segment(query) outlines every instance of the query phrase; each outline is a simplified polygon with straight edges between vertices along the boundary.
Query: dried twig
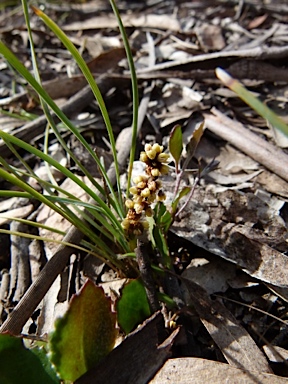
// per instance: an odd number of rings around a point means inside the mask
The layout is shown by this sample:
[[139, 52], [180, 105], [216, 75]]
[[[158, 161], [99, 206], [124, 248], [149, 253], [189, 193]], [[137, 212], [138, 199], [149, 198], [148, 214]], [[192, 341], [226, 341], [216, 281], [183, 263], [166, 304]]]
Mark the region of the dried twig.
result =
[[204, 114], [206, 124], [208, 129], [220, 137], [227, 141], [246, 154], [288, 182], [288, 174], [287, 170], [288, 160], [288, 156], [280, 149], [264, 140], [260, 137], [247, 129], [240, 123], [232, 120], [214, 108], [211, 110], [214, 115], [210, 114]]
[[137, 248], [135, 249], [136, 257], [139, 268], [140, 273], [144, 284], [151, 311], [155, 312], [160, 309], [160, 305], [157, 297], [157, 293], [156, 288], [154, 283], [152, 270], [149, 258], [148, 251], [147, 243], [139, 238], [137, 241]]
[[196, 55], [184, 60], [176, 60], [162, 63], [147, 67], [148, 68], [138, 69], [137, 74], [145, 73], [153, 71], [157, 71], [174, 67], [186, 64], [195, 63], [211, 60], [222, 58], [251, 58], [259, 60], [277, 59], [284, 58], [288, 57], [288, 46], [280, 47], [273, 47], [263, 46], [250, 49], [227, 51], [222, 51]]

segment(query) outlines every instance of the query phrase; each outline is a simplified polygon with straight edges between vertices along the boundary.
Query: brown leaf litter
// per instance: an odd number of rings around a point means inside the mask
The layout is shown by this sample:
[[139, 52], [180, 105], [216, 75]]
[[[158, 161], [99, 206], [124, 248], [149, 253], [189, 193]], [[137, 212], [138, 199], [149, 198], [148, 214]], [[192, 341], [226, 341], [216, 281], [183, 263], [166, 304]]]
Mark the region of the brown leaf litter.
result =
[[[287, 277], [288, 169], [287, 141], [216, 79], [215, 68], [220, 66], [236, 77], [287, 121], [287, 105], [288, 57], [287, 32], [288, 8], [284, 1], [242, 1], [206, 0], [199, 2], [149, 0], [136, 2], [127, 0], [117, 2], [128, 34], [134, 57], [141, 100], [138, 151], [148, 142], [161, 141], [167, 147], [168, 136], [174, 124], [182, 124], [186, 144], [199, 120], [205, 119], [206, 129], [190, 168], [205, 167], [214, 157], [220, 162], [219, 167], [202, 180], [186, 210], [172, 228], [169, 238], [175, 269], [179, 272], [185, 306], [177, 312], [179, 328], [170, 335], [160, 314], [155, 315], [121, 343], [99, 366], [77, 381], [84, 382], [119, 383], [207, 382], [242, 381], [249, 383], [287, 382], [287, 321], [288, 281]], [[71, 294], [81, 286], [87, 276], [105, 284], [108, 293], [107, 280], [119, 279], [108, 267], [63, 245], [51, 247], [46, 244], [1, 234], [0, 268], [2, 272], [0, 295], [1, 330], [19, 334], [22, 330], [39, 335], [50, 331], [55, 316], [63, 311]], [[78, 3], [45, 3], [45, 10], [65, 31], [83, 55], [95, 77], [109, 109], [113, 128], [118, 139], [119, 160], [125, 170], [129, 149], [131, 114], [131, 103], [129, 71], [117, 25], [107, 2], [97, 0]], [[97, 150], [105, 157], [106, 166], [110, 167], [110, 155], [105, 128], [92, 94], [70, 56], [36, 17], [30, 15], [40, 69], [45, 89]], [[36, 95], [14, 74], [4, 60], [0, 58], [0, 104], [3, 111], [0, 115], [1, 128], [41, 149], [46, 123]], [[26, 218], [59, 227], [65, 233], [64, 240], [78, 244], [83, 236], [43, 207], [24, 199], [4, 199], [0, 202], [1, 228], [19, 228], [13, 217]], [[31, 71], [31, 64], [27, 33], [22, 12], [8, 7], [0, 11], [0, 37]], [[94, 166], [64, 129], [63, 136], [87, 166]], [[74, 171], [78, 172], [65, 153], [59, 153], [51, 136], [50, 151]], [[17, 166], [17, 161], [4, 143], [0, 142], [1, 156]], [[42, 163], [27, 156], [26, 160], [35, 171], [46, 172]], [[168, 191], [173, 191], [176, 176], [171, 173], [164, 184]], [[31, 122], [24, 116], [23, 111], [33, 114]], [[69, 183], [59, 174], [54, 174], [60, 182]], [[193, 183], [193, 176], [188, 175], [184, 183]], [[9, 189], [9, 185], [1, 180], [1, 189]], [[112, 167], [109, 171], [111, 179], [115, 178]], [[168, 324], [170, 314], [165, 313]], [[13, 112], [11, 117], [4, 112]]]

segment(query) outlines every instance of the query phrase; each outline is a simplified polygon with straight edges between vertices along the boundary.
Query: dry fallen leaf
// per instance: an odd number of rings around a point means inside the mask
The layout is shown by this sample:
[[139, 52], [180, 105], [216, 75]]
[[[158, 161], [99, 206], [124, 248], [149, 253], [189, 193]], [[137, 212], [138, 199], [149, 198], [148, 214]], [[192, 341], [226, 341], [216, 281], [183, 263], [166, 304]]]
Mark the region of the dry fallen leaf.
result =
[[220, 349], [229, 364], [235, 367], [247, 370], [254, 370], [254, 371], [271, 373], [271, 369], [263, 354], [247, 331], [243, 328], [229, 311], [220, 301], [212, 300], [204, 289], [195, 283], [186, 279], [181, 280], [186, 285], [188, 293], [186, 297], [186, 302], [194, 307], [206, 329]]
[[232, 383], [238, 383], [253, 384], [257, 383], [266, 384], [288, 384], [288, 379], [286, 378], [271, 374], [254, 371], [253, 370], [249, 371], [233, 367], [227, 364], [217, 362], [198, 358], [187, 357], [185, 358], [169, 359], [155, 376], [148, 384], [162, 384], [166, 383], [181, 384], [196, 384], [211, 383], [215, 384]]

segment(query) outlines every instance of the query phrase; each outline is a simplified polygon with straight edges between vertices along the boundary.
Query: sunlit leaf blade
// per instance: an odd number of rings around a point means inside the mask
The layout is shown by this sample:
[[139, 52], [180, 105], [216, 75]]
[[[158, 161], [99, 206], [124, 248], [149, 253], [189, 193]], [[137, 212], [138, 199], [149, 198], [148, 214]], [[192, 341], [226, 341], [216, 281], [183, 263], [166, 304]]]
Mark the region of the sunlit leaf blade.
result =
[[126, 284], [122, 290], [120, 299], [118, 300], [116, 305], [118, 322], [120, 326], [127, 335], [130, 332], [138, 325], [150, 316], [151, 314], [147, 297], [142, 281], [138, 279], [132, 280]]
[[233, 91], [247, 104], [253, 109], [261, 116], [269, 122], [271, 123], [271, 125], [280, 130], [288, 136], [288, 125], [268, 107], [264, 104], [249, 91], [237, 80], [230, 76], [227, 72], [220, 68], [216, 68], [215, 72], [217, 77], [229, 88]]
[[194, 131], [192, 136], [186, 148], [187, 152], [187, 155], [185, 161], [183, 165], [183, 169], [184, 171], [187, 167], [190, 161], [194, 155], [201, 138], [204, 132], [204, 121], [198, 125]]
[[180, 125], [175, 125], [177, 126], [174, 126], [170, 134], [169, 141], [169, 150], [171, 154], [175, 161], [176, 172], [178, 170], [178, 166], [182, 152], [183, 148], [182, 129]]
[[51, 335], [50, 339], [51, 359], [62, 379], [74, 381], [109, 353], [112, 349], [114, 345], [116, 336], [116, 330], [115, 326], [116, 318], [115, 314], [111, 312], [111, 304], [109, 299], [105, 297], [103, 290], [95, 285], [92, 281], [88, 280], [82, 288], [80, 292], [72, 297], [69, 308], [63, 318], [57, 320], [55, 324], [55, 330]]
[[50, 375], [45, 370], [41, 363], [41, 360], [32, 352], [24, 347], [22, 339], [6, 334], [0, 334], [0, 384], [37, 384], [41, 383], [50, 384], [61, 383], [54, 375]]

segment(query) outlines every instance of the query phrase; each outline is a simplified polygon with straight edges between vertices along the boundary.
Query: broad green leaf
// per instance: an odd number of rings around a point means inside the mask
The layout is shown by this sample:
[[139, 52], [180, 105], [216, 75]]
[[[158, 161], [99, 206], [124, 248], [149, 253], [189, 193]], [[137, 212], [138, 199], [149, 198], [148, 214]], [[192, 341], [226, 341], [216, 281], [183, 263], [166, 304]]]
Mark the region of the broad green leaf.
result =
[[177, 126], [174, 126], [170, 134], [169, 143], [169, 150], [171, 154], [175, 161], [175, 164], [176, 172], [178, 172], [178, 166], [182, 152], [183, 148], [182, 131], [182, 129], [180, 125], [175, 125]]
[[74, 381], [109, 353], [112, 349], [114, 345], [116, 336], [116, 330], [115, 326], [116, 318], [115, 314], [111, 312], [111, 306], [110, 299], [106, 298], [102, 288], [97, 287], [92, 281], [88, 280], [82, 288], [80, 292], [72, 297], [69, 307], [64, 317], [57, 320], [55, 324], [55, 330], [51, 335], [50, 339], [51, 359], [62, 379]]
[[288, 136], [288, 125], [277, 115], [268, 107], [264, 104], [258, 99], [249, 91], [237, 80], [230, 76], [227, 72], [220, 68], [216, 68], [215, 72], [217, 77], [229, 88], [233, 91], [248, 105], [258, 113], [258, 114], [271, 123], [271, 125], [280, 130]]
[[[40, 358], [32, 352], [24, 347], [22, 339], [6, 334], [0, 334], [0, 384], [37, 384], [41, 383], [50, 384], [60, 383], [60, 380], [56, 378], [55, 374], [52, 372], [51, 365], [47, 372], [43, 366], [42, 366]], [[48, 360], [46, 368], [49, 366]]]
[[120, 299], [118, 300], [116, 305], [118, 322], [123, 331], [127, 334], [133, 330], [138, 325], [150, 316], [151, 313], [145, 289], [141, 280], [137, 279], [136, 280], [132, 280], [127, 283], [122, 290]]

